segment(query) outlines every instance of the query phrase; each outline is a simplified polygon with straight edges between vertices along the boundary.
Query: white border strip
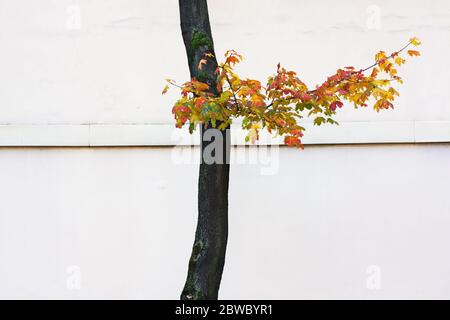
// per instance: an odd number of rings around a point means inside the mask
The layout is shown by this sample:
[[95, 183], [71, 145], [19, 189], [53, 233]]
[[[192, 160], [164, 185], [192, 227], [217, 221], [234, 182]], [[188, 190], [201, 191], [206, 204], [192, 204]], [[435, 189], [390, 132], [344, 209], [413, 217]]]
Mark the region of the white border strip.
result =
[[[151, 146], [198, 145], [199, 139], [197, 134], [190, 135], [186, 129], [182, 130], [174, 128], [172, 124], [88, 124], [84, 125], [0, 125], [0, 146], [14, 146], [18, 147], [35, 146], [83, 146], [87, 147], [104, 146]], [[348, 122], [342, 123], [338, 126], [328, 125], [323, 125], [319, 127], [308, 124], [304, 124], [307, 130], [303, 140], [303, 144], [352, 144], [375, 143], [405, 143], [450, 142], [450, 121], [409, 121], [397, 122]], [[232, 145], [245, 145], [244, 138], [246, 134], [239, 128], [232, 128]], [[262, 134], [260, 144], [279, 144], [282, 140], [272, 138], [267, 134]]]

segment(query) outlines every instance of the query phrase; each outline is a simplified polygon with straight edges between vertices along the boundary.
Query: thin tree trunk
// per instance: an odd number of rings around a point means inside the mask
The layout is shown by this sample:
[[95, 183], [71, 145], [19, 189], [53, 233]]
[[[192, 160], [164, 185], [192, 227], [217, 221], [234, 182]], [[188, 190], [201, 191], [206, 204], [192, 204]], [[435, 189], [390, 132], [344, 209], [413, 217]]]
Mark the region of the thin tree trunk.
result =
[[[229, 174], [229, 130], [219, 132], [211, 127], [211, 124], [204, 124], [201, 129], [201, 162], [199, 171], [198, 192], [198, 220], [194, 243], [190, 260], [187, 279], [180, 298], [184, 300], [194, 300], [217, 299], [224, 266], [228, 232], [228, 196]], [[191, 77], [208, 84], [212, 94], [218, 95], [215, 71], [217, 67], [206, 0], [179, 0], [182, 35], [186, 49]], [[212, 164], [206, 159], [210, 142], [203, 138], [209, 135], [208, 130], [214, 130], [214, 142], [219, 143], [223, 152], [214, 151], [214, 155], [217, 162]], [[206, 59], [207, 63], [199, 70], [198, 66], [201, 59]], [[214, 57], [204, 55], [210, 52]]]

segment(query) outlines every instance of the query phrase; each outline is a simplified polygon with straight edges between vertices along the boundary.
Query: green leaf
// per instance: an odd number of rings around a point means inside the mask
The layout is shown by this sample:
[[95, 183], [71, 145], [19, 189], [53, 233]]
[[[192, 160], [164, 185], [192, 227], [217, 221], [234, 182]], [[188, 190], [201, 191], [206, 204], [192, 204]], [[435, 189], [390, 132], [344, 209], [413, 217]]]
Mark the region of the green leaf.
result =
[[338, 125], [339, 125], [339, 123], [331, 118], [327, 118], [327, 120], [326, 121], [331, 124]]
[[195, 130], [195, 124], [194, 123], [190, 123], [189, 127], [189, 131], [191, 135]]
[[318, 126], [319, 126], [323, 123], [325, 122], [325, 118], [321, 117], [318, 117], [314, 119], [314, 124]]

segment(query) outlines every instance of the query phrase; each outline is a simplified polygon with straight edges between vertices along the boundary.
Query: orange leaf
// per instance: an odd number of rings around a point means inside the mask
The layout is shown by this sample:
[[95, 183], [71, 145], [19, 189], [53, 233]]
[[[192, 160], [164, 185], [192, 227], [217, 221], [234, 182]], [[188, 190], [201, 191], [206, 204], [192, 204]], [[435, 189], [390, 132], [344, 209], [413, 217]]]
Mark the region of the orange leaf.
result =
[[374, 68], [371, 74], [372, 79], [373, 78], [376, 78], [379, 72], [379, 69], [378, 68]]
[[413, 56], [420, 56], [420, 52], [415, 50], [409, 50], [407, 51], [408, 55]]
[[198, 81], [194, 80], [193, 82], [192, 80], [192, 86], [193, 86], [195, 90], [200, 91], [204, 91], [208, 89], [209, 88], [208, 84]]
[[206, 59], [202, 59], [199, 61], [198, 68], [200, 70], [201, 70], [203, 66], [204, 65], [208, 62], [207, 61]]
[[294, 147], [302, 148], [303, 150], [303, 146], [299, 137], [295, 136], [286, 136], [284, 139], [284, 141], [287, 146]]
[[195, 102], [195, 106], [199, 109], [201, 109], [201, 108], [203, 105], [207, 100], [203, 97], [198, 97], [200, 98], [197, 98]]
[[227, 64], [231, 64], [229, 65], [239, 63], [239, 59], [235, 56], [229, 56], [226, 60], [225, 64], [226, 63]]

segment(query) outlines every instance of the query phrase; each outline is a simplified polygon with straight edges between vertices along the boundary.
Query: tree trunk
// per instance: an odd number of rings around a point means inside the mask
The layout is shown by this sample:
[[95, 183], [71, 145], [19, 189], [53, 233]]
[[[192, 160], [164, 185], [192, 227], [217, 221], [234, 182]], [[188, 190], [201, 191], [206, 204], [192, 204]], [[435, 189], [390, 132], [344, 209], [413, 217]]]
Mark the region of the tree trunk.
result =
[[[194, 243], [190, 260], [187, 279], [180, 298], [184, 300], [207, 300], [217, 299], [224, 266], [228, 232], [228, 196], [229, 174], [229, 129], [222, 131], [214, 130], [210, 123], [203, 125], [200, 131], [201, 139], [201, 162], [199, 171], [198, 192], [198, 220]], [[217, 67], [206, 0], [179, 0], [181, 26], [183, 38], [186, 50], [191, 77], [208, 84], [210, 93], [218, 95], [215, 71]], [[217, 148], [209, 155], [212, 137], [216, 137], [213, 141]], [[201, 59], [208, 60], [199, 71], [198, 65]], [[211, 164], [211, 156], [215, 157], [215, 162]], [[208, 53], [215, 56], [204, 55]]]

